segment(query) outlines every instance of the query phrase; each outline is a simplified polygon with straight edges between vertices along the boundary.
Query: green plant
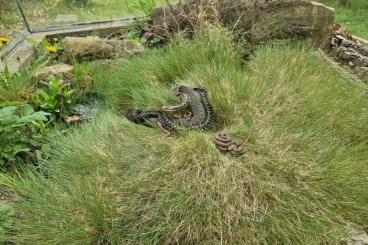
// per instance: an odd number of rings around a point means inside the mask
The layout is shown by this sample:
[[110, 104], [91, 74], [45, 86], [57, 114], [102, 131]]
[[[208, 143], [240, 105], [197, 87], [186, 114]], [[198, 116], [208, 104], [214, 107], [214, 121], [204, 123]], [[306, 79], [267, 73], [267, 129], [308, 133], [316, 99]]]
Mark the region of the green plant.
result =
[[6, 231], [11, 228], [13, 220], [13, 216], [15, 215], [15, 211], [13, 207], [11, 205], [4, 203], [0, 203], [0, 244], [2, 244], [6, 242]]
[[130, 40], [140, 41], [140, 38], [144, 32], [144, 31], [139, 25], [135, 24], [131, 26], [130, 27], [127, 35], [127, 39]]
[[23, 69], [18, 72], [14, 74], [10, 73], [7, 67], [0, 73], [0, 103], [2, 102], [21, 101], [26, 102], [30, 100], [34, 91], [34, 81], [32, 71]]
[[35, 112], [31, 106], [26, 104], [21, 106], [10, 106], [0, 109], [0, 168], [8, 167], [17, 161], [19, 157], [25, 158], [34, 156], [33, 150], [41, 148], [45, 138], [45, 132], [46, 130], [45, 123], [48, 119], [49, 113], [43, 112], [44, 111]]
[[37, 96], [34, 100], [34, 102], [39, 108], [52, 114], [52, 119], [65, 119], [69, 115], [71, 107], [73, 106], [74, 98], [73, 99], [74, 90], [70, 90], [67, 84], [64, 84], [63, 81], [55, 78], [52, 78], [48, 84], [47, 89], [42, 89], [38, 90]]
[[145, 32], [143, 28], [138, 24], [133, 24], [135, 25], [130, 26], [130, 30], [129, 28], [127, 36], [126, 38], [129, 40], [137, 41], [141, 43], [146, 45], [151, 48], [154, 47], [163, 41], [163, 39], [162, 38], [157, 36], [152, 33], [150, 33], [151, 36], [146, 38], [142, 36]]
[[138, 10], [143, 12], [144, 14], [149, 15], [153, 12], [153, 10], [156, 6], [156, 1], [154, 0], [136, 0], [132, 5], [134, 8]]
[[92, 0], [64, 0], [67, 4], [72, 5], [81, 6], [85, 6], [92, 3]]

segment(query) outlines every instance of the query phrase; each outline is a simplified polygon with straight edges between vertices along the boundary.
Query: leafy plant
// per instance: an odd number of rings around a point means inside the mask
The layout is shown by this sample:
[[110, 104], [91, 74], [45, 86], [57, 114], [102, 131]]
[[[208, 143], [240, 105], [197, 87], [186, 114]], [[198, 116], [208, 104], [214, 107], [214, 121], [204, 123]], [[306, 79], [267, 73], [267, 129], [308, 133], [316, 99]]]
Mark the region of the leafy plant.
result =
[[36, 105], [40, 107], [41, 109], [46, 111], [52, 114], [51, 119], [55, 119], [66, 118], [69, 114], [71, 108], [73, 104], [73, 98], [74, 90], [70, 90], [67, 85], [62, 82], [64, 81], [54, 78], [52, 78], [49, 83], [47, 89], [42, 90], [42, 89], [39, 90], [36, 97], [34, 101]]
[[13, 222], [13, 216], [15, 215], [15, 211], [13, 207], [10, 205], [5, 203], [5, 204], [0, 203], [0, 244], [1, 244], [6, 241], [5, 240], [6, 233], [5, 235], [6, 230], [10, 228]]
[[127, 35], [127, 39], [129, 40], [140, 41], [140, 39], [142, 35], [144, 32], [144, 31], [139, 25], [135, 24], [131, 26], [130, 25], [129, 31]]
[[43, 147], [41, 146], [45, 138], [45, 133], [46, 129], [45, 122], [49, 119], [46, 117], [50, 114], [42, 111], [35, 112], [31, 106], [26, 104], [22, 106], [8, 106], [1, 109], [0, 110], [0, 168], [7, 167], [12, 163], [16, 162], [17, 158], [21, 156], [25, 157], [34, 156], [32, 150]]
[[145, 33], [145, 31], [139, 24], [135, 24], [131, 26], [130, 27], [130, 28], [127, 35], [127, 39], [130, 40], [139, 42], [148, 46], [149, 47], [154, 47], [162, 42], [163, 40], [161, 37], [157, 36], [152, 33], [148, 32]]

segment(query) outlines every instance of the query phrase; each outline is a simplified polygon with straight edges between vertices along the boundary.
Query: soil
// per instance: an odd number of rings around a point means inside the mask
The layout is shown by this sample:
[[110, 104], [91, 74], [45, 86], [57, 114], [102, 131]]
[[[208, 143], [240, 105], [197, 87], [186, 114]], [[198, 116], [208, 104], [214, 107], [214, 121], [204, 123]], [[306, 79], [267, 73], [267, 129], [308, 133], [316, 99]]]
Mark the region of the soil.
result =
[[15, 197], [14, 193], [11, 192], [8, 188], [1, 185], [0, 186], [0, 203], [3, 202], [9, 202], [15, 199]]

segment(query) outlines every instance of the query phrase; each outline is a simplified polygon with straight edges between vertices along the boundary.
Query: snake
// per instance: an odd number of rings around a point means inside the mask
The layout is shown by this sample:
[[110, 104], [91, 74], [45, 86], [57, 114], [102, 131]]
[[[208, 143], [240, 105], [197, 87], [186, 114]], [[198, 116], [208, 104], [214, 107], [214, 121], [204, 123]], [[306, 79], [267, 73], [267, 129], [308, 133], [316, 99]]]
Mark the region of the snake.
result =
[[203, 87], [197, 87], [193, 88], [185, 85], [182, 85], [175, 88], [174, 95], [180, 98], [181, 103], [177, 105], [171, 105], [163, 106], [161, 111], [146, 111], [138, 109], [129, 110], [126, 114], [127, 119], [136, 124], [148, 127], [158, 127], [167, 132], [177, 132], [178, 128], [184, 128], [192, 130], [199, 130], [208, 131], [213, 127], [214, 117], [215, 117], [213, 107], [210, 102], [207, 90]]

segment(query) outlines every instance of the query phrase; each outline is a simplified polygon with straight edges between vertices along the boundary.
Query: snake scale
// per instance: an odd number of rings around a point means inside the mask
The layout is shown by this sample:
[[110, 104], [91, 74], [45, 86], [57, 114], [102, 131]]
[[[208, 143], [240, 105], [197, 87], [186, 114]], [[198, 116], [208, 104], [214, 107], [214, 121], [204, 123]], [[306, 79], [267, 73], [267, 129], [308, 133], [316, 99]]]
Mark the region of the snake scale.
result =
[[145, 111], [138, 109], [130, 110], [126, 115], [127, 118], [135, 124], [142, 125], [149, 127], [159, 126], [162, 130], [169, 132], [177, 132], [177, 128], [184, 128], [194, 130], [202, 130], [207, 131], [212, 128], [214, 120], [214, 111], [212, 106], [210, 103], [207, 90], [202, 87], [193, 88], [188, 86], [183, 85], [177, 87], [174, 91], [176, 96], [180, 98], [181, 102], [179, 105], [171, 106], [164, 106], [162, 111]]

